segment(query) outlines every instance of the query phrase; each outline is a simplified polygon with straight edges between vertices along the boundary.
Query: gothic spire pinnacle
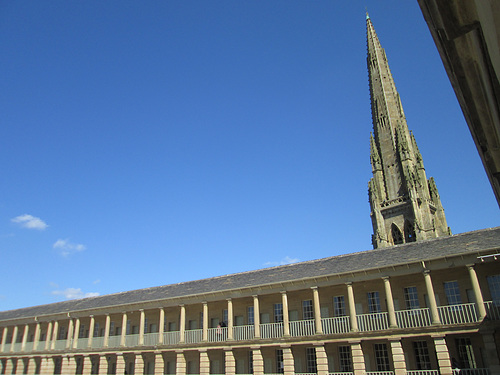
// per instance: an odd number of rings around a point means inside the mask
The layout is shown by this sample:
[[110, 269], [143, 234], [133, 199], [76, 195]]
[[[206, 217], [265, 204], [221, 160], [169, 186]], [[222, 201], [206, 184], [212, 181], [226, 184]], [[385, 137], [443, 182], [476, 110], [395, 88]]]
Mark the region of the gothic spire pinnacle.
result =
[[373, 176], [369, 183], [371, 215], [374, 232], [373, 241], [374, 248], [388, 246], [407, 241], [412, 241], [441, 236], [450, 234], [434, 180], [427, 181], [423, 161], [415, 140], [408, 128], [400, 97], [397, 91], [384, 49], [382, 47], [370, 17], [367, 12], [366, 24], [367, 30], [367, 60], [372, 114], [373, 132], [370, 136], [370, 152]]

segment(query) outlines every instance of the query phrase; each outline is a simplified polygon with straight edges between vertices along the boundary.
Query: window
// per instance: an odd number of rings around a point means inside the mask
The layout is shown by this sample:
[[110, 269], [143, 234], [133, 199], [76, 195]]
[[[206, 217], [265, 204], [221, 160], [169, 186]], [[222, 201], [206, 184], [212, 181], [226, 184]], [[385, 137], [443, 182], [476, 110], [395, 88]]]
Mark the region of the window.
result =
[[309, 320], [314, 319], [313, 303], [312, 300], [306, 300], [302, 302], [303, 312], [303, 319], [305, 320]]
[[282, 303], [276, 303], [278, 304], [274, 304], [274, 322], [277, 323], [283, 322], [283, 307]]
[[337, 296], [333, 297], [334, 312], [334, 316], [337, 317], [344, 316], [346, 315], [345, 310], [345, 302], [343, 294], [342, 296]]
[[249, 325], [255, 324], [254, 323], [254, 306], [249, 306], [247, 309], [247, 320]]
[[81, 324], [80, 326], [79, 333], [78, 337], [80, 338], [84, 338], [85, 336], [85, 325]]
[[110, 322], [109, 336], [112, 336], [115, 331], [115, 324], [114, 322]]
[[414, 229], [414, 225], [407, 220], [405, 222], [405, 242], [409, 243], [410, 242], [415, 242], [416, 240], [415, 230]]
[[455, 340], [456, 345], [458, 350], [459, 360], [459, 367], [462, 369], [477, 368], [472, 344], [470, 338], [460, 338]]
[[374, 344], [374, 348], [376, 364], [376, 370], [379, 371], [390, 371], [389, 360], [389, 358], [386, 344]]
[[144, 332], [145, 334], [148, 333], [148, 320], [146, 317], [144, 320]]
[[369, 313], [377, 313], [381, 312], [380, 301], [379, 294], [378, 290], [374, 292], [368, 292], [368, 301]]
[[131, 332], [131, 321], [129, 320], [127, 320], [126, 327], [126, 335], [129, 335]]
[[459, 289], [458, 282], [456, 281], [450, 281], [444, 283], [445, 294], [447, 299], [448, 305], [453, 305], [460, 304], [462, 303]]
[[62, 326], [61, 326], [59, 330], [58, 340], [62, 340], [66, 338], [66, 327]]
[[338, 347], [339, 355], [339, 361], [340, 371], [343, 372], [351, 372], [353, 371], [352, 360], [351, 347], [349, 346], [340, 346]]
[[99, 322], [95, 322], [93, 334], [93, 337], [99, 337]]
[[315, 348], [306, 348], [306, 372], [309, 373], [315, 373], [317, 372], [317, 368], [316, 355]]
[[399, 228], [394, 224], [392, 224], [392, 231], [391, 229], [394, 246], [395, 245], [404, 243], [402, 234]]
[[431, 368], [430, 358], [428, 349], [426, 341], [414, 341], [413, 344], [417, 369], [418, 370], [430, 370]]
[[488, 284], [491, 296], [492, 301], [495, 306], [500, 306], [500, 275], [493, 275], [487, 277]]
[[416, 287], [412, 286], [413, 287], [408, 287], [404, 288], [404, 293], [406, 308], [410, 310], [411, 309], [418, 309], [420, 308], [419, 303], [417, 289]]
[[283, 350], [281, 349], [277, 349], [276, 352], [276, 359], [277, 373], [284, 373], [284, 367], [283, 354]]
[[226, 309], [225, 308], [222, 312], [222, 320], [221, 325], [224, 324], [224, 326], [227, 326], [228, 322], [228, 310]]

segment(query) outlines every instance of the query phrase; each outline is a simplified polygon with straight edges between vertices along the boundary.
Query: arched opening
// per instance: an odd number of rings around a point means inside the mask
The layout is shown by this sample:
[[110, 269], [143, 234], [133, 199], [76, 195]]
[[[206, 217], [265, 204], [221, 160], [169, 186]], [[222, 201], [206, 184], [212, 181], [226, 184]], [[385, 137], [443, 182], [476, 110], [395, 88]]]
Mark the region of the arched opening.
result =
[[404, 242], [403, 236], [400, 230], [397, 226], [397, 225], [393, 223], [392, 226], [391, 230], [392, 234], [393, 242], [394, 245], [401, 244], [405, 243]]
[[416, 238], [414, 226], [410, 221], [406, 220], [405, 223], [405, 231], [404, 229], [405, 235], [405, 241], [406, 243], [411, 242], [415, 242], [416, 240]]

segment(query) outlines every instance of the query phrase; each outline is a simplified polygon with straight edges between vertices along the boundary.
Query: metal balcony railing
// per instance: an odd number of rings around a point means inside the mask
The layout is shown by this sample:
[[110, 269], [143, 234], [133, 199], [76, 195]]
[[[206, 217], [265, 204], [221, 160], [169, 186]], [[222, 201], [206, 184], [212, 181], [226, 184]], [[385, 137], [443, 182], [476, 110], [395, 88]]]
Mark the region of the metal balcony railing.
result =
[[410, 328], [430, 326], [432, 323], [430, 312], [430, 309], [426, 308], [418, 309], [404, 310], [396, 311], [396, 316], [397, 324], [399, 328]]
[[260, 324], [260, 328], [261, 338], [265, 339], [270, 338], [278, 338], [283, 337], [283, 323], [266, 323], [264, 324]]
[[359, 331], [371, 331], [384, 330], [389, 328], [388, 319], [388, 312], [379, 312], [381, 313], [363, 314], [356, 316], [357, 320], [358, 326]]
[[186, 330], [185, 333], [185, 342], [188, 343], [198, 343], [202, 341], [202, 329], [198, 329], [194, 330]]
[[315, 334], [315, 321], [313, 320], [300, 320], [298, 321], [293, 321], [289, 322], [290, 328], [290, 335], [295, 337], [300, 336], [310, 336]]
[[348, 316], [344, 316], [340, 317], [326, 318], [321, 319], [322, 327], [324, 334], [336, 334], [345, 333], [349, 332], [351, 328], [350, 325], [350, 320]]
[[500, 320], [500, 301], [487, 301], [489, 302], [485, 302], [485, 307], [487, 315], [487, 317], [491, 320]]
[[255, 329], [254, 325], [245, 325], [243, 326], [237, 326], [233, 327], [233, 336], [234, 340], [238, 341], [247, 340], [253, 339], [255, 334]]
[[476, 305], [473, 303], [469, 303], [467, 304], [462, 304], [443, 306], [438, 307], [439, 316], [442, 324], [460, 324], [478, 322], [478, 315], [476, 309]]
[[108, 341], [108, 347], [119, 347], [120, 345], [121, 340], [121, 336], [120, 335], [116, 335], [114, 336], [109, 336]]
[[209, 328], [208, 331], [208, 341], [211, 342], [215, 342], [226, 341], [228, 336], [228, 328], [226, 327], [218, 327], [214, 328]]
[[164, 335], [163, 341], [165, 345], [175, 345], [179, 343], [180, 339], [180, 332], [178, 331], [172, 331], [168, 332], [165, 332]]
[[407, 370], [406, 375], [439, 375], [439, 370]]

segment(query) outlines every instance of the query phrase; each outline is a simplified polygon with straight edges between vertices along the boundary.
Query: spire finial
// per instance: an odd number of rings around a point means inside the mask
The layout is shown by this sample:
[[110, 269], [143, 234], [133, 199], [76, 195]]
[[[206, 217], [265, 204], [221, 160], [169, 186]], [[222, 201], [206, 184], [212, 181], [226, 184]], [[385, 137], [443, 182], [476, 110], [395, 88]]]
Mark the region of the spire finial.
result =
[[370, 18], [368, 11], [367, 12], [367, 8], [365, 5], [366, 19], [367, 20], [371, 19]]

